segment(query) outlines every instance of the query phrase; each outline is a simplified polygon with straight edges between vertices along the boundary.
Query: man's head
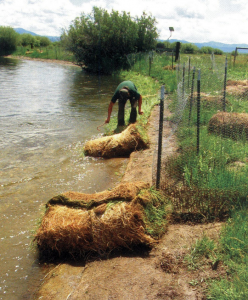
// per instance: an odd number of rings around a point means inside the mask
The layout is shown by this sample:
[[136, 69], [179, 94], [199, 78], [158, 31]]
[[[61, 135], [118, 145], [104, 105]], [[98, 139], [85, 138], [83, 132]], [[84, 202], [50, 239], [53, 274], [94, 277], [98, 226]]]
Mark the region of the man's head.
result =
[[119, 91], [120, 95], [120, 99], [123, 101], [126, 101], [129, 97], [129, 91], [128, 87], [124, 87]]

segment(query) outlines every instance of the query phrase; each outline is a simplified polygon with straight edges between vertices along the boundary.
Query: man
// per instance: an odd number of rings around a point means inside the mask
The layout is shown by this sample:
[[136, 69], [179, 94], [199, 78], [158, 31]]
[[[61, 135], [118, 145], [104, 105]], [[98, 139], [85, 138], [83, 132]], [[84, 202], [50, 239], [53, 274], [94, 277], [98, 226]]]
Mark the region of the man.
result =
[[123, 81], [123, 82], [119, 84], [110, 102], [108, 109], [108, 116], [105, 122], [105, 123], [109, 123], [112, 110], [113, 106], [116, 102], [118, 99], [118, 126], [124, 126], [125, 124], [125, 105], [128, 99], [129, 101], [130, 99], [131, 109], [129, 123], [134, 123], [136, 122], [137, 114], [137, 103], [138, 105], [138, 112], [141, 116], [143, 113], [141, 109], [142, 103], [142, 97], [138, 92], [136, 87], [133, 82], [129, 81]]

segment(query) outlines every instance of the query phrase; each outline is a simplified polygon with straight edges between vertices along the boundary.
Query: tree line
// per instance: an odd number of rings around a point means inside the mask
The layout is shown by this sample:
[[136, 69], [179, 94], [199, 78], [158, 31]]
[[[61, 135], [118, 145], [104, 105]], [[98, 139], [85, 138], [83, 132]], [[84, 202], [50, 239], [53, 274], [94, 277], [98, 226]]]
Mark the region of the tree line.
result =
[[43, 36], [34, 36], [30, 34], [26, 33], [21, 34], [17, 33], [14, 29], [8, 26], [0, 26], [0, 55], [7, 55], [11, 54], [16, 50], [17, 46], [29, 46], [30, 48], [39, 47], [45, 47], [50, 45], [51, 41], [47, 37]]
[[[180, 52], [186, 54], [210, 54], [214, 53], [216, 55], [221, 55], [225, 53], [222, 50], [208, 46], [204, 46], [200, 48], [193, 44], [189, 43], [181, 43]], [[171, 49], [175, 49], [176, 47], [176, 42], [169, 43], [171, 42], [168, 41], [164, 41], [162, 42], [158, 42], [157, 45], [156, 50], [160, 52], [162, 52], [169, 48]]]

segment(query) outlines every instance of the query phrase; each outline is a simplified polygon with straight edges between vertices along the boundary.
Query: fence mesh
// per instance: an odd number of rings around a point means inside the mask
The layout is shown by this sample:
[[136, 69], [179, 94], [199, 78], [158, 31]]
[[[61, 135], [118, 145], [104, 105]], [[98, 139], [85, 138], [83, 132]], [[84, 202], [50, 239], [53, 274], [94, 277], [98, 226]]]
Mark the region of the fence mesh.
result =
[[[200, 219], [222, 218], [226, 216], [230, 207], [247, 201], [248, 189], [247, 181], [248, 175], [248, 149], [247, 145], [248, 135], [248, 118], [247, 109], [248, 81], [242, 81], [243, 88], [233, 88], [242, 85], [237, 81], [227, 81], [227, 60], [222, 57], [216, 57], [212, 54], [207, 56], [183, 57], [176, 67], [177, 76], [177, 92], [170, 96], [172, 101], [165, 100], [173, 114], [169, 119], [165, 114], [164, 121], [166, 126], [170, 126], [170, 132], [163, 136], [163, 150], [161, 187], [171, 199], [176, 212], [196, 215]], [[176, 152], [171, 146], [173, 134], [177, 138]], [[157, 171], [154, 163], [154, 175]]]

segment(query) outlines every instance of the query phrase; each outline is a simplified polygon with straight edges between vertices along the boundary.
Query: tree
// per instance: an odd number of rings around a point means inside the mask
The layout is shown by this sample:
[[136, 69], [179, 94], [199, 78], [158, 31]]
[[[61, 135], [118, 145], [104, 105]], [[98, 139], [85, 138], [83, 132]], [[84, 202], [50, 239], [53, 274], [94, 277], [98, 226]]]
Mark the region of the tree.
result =
[[154, 26], [155, 20], [151, 16], [147, 17], [144, 13], [141, 18], [133, 19], [129, 13], [124, 12], [120, 13], [113, 10], [110, 14], [104, 9], [94, 7], [92, 12], [88, 15], [83, 14], [74, 20], [68, 30], [64, 30], [61, 39], [62, 44], [75, 55], [76, 60], [79, 65], [84, 65], [87, 70], [94, 72], [106, 73], [108, 74], [115, 70], [123, 67], [127, 64], [126, 57], [127, 54], [141, 50], [150, 50], [151, 48], [156, 46], [156, 40], [157, 34]]
[[21, 42], [22, 46], [29, 46], [34, 45], [35, 41], [35, 37], [32, 35], [28, 33], [25, 33], [21, 34]]
[[51, 43], [51, 42], [48, 37], [42, 36], [37, 36], [36, 39], [40, 41], [40, 46], [42, 47], [46, 47], [50, 45]]
[[10, 27], [0, 26], [0, 55], [8, 55], [14, 52], [16, 49], [18, 41], [18, 38], [19, 34], [15, 32], [15, 30], [14, 29]]
[[140, 51], [145, 51], [154, 49], [156, 47], [158, 35], [156, 25], [155, 27], [156, 21], [157, 20], [150, 15], [149, 17], [144, 11], [142, 15], [140, 18], [137, 18], [138, 30], [138, 37], [137, 50]]
[[196, 45], [189, 43], [183, 43], [181, 46], [181, 51], [182, 53], [193, 54], [197, 53], [199, 50], [199, 49]]

